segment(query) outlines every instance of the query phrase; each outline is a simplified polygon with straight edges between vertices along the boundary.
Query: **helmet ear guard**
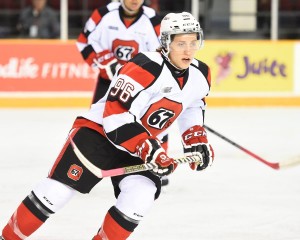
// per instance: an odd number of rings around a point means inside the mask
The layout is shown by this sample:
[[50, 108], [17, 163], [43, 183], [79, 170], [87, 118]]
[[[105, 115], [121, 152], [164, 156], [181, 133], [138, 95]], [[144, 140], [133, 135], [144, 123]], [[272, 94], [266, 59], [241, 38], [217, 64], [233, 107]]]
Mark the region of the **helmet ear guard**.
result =
[[180, 13], [170, 13], [165, 16], [162, 20], [161, 22], [160, 35], [160, 41], [163, 48], [163, 50], [164, 54], [168, 54], [170, 50], [169, 46], [172, 40], [171, 37], [172, 35], [190, 33], [195, 33], [197, 34], [197, 38], [200, 42], [199, 46], [199, 50], [203, 45], [203, 32], [199, 22], [189, 13], [187, 12], [184, 12]]

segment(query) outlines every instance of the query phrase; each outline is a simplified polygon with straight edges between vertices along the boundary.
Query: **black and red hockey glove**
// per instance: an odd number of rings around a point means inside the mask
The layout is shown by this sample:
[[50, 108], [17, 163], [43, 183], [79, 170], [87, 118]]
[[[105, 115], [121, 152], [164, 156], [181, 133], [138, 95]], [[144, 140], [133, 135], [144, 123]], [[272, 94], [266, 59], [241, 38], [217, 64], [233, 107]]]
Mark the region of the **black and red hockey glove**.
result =
[[113, 77], [116, 72], [116, 71], [121, 65], [115, 57], [113, 53], [108, 50], [104, 50], [96, 55], [96, 56], [93, 60], [93, 64], [100, 69], [100, 77], [105, 79], [112, 80]]
[[152, 170], [150, 171], [154, 174], [158, 176], [163, 176], [168, 175], [174, 171], [177, 166], [176, 162], [175, 164], [173, 158], [168, 157], [165, 151], [161, 145], [159, 140], [153, 137], [151, 137], [140, 140], [136, 147], [136, 153], [141, 159], [147, 163], [154, 163], [158, 166]]
[[182, 139], [184, 150], [184, 152], [185, 156], [189, 156], [198, 155], [202, 158], [202, 161], [193, 163], [190, 164], [191, 169], [199, 171], [203, 170], [207, 167], [212, 165], [214, 158], [214, 153], [213, 149], [209, 143], [208, 144], [207, 135], [205, 130], [202, 126], [198, 125], [196, 125], [186, 130], [182, 135]]

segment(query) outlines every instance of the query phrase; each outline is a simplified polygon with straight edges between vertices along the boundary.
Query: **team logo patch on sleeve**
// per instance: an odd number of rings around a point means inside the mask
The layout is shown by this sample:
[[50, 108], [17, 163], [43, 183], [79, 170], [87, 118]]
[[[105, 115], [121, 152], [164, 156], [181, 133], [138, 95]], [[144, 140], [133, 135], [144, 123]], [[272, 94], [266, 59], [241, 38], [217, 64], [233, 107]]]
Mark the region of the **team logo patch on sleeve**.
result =
[[83, 172], [83, 169], [79, 166], [75, 164], [71, 165], [69, 169], [67, 174], [69, 178], [75, 181], [78, 181], [80, 178]]

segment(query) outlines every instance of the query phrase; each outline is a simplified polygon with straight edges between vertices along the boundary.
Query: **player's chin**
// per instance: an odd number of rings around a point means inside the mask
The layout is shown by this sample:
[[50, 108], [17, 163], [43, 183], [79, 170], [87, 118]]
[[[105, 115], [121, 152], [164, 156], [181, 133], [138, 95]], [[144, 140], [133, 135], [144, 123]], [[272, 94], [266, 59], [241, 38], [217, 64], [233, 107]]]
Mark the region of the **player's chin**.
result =
[[129, 10], [134, 11], [140, 10], [138, 9], [142, 6], [137, 4], [132, 4], [131, 7], [132, 8]]
[[188, 68], [191, 63], [192, 63], [192, 59], [182, 59], [181, 62], [180, 66], [181, 64], [180, 68], [184, 69]]

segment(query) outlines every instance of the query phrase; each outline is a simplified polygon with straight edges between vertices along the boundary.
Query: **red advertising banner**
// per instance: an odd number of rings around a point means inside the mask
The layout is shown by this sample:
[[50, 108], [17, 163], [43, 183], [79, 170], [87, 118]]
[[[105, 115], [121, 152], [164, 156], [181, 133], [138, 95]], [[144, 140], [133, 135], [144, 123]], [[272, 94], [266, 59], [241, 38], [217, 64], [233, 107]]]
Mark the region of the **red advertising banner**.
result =
[[53, 92], [86, 91], [92, 91], [97, 77], [98, 71], [93, 69], [85, 63], [77, 49], [74, 41], [44, 40], [2, 40], [0, 43], [0, 92]]

